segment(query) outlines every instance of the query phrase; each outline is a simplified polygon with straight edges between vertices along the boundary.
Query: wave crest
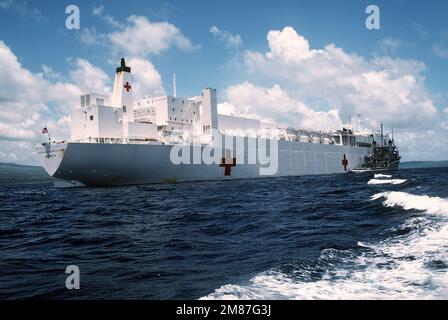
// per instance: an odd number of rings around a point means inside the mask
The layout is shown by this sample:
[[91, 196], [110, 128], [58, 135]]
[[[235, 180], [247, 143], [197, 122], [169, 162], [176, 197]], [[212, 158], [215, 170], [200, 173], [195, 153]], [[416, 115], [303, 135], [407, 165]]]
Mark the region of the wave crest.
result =
[[406, 179], [372, 179], [368, 181], [368, 184], [372, 185], [385, 184], [392, 184], [394, 185], [401, 184], [407, 181]]
[[377, 178], [391, 178], [392, 176], [393, 175], [378, 174], [374, 174], [374, 178], [376, 179]]
[[433, 197], [425, 195], [415, 195], [404, 192], [399, 192], [394, 191], [388, 192], [378, 193], [372, 196], [372, 200], [384, 198], [383, 204], [388, 207], [399, 206], [406, 210], [419, 210], [424, 211], [431, 214], [448, 214], [448, 200], [438, 197]]

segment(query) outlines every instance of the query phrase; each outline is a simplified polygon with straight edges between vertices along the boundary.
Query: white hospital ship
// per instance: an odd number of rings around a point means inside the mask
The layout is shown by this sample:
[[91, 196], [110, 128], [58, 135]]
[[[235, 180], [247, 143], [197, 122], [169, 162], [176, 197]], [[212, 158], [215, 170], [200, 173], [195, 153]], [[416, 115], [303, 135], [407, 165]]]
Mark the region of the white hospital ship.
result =
[[[71, 138], [65, 141], [47, 141], [35, 147], [42, 160], [44, 168], [55, 180], [55, 186], [127, 185], [136, 184], [267, 177], [272, 176], [289, 176], [343, 173], [355, 170], [393, 170], [398, 168], [400, 158], [393, 139], [383, 133], [361, 134], [345, 128], [332, 133], [326, 133], [283, 127], [253, 119], [218, 114], [217, 107], [216, 89], [205, 88], [199, 96], [185, 98], [177, 97], [174, 89], [173, 96], [146, 96], [134, 101], [131, 69], [121, 58], [121, 64], [116, 70], [112, 97], [99, 94], [88, 94], [81, 96], [81, 105], [71, 111]], [[43, 133], [48, 133], [48, 129], [44, 128]]]

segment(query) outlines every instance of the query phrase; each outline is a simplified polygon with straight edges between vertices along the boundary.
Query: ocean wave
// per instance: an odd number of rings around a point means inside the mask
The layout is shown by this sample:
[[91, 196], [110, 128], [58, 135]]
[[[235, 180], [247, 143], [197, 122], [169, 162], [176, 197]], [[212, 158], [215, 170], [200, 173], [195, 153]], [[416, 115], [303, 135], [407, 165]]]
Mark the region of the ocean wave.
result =
[[448, 299], [448, 220], [444, 214], [448, 213], [448, 200], [437, 197], [415, 195], [403, 192], [384, 192], [373, 195], [371, 199], [383, 199], [386, 207], [398, 206], [408, 210], [419, 210], [433, 214], [443, 214], [435, 220], [431, 215], [409, 218], [397, 227], [408, 228], [411, 232], [396, 235], [376, 243], [358, 241], [358, 248], [347, 250], [326, 249], [322, 251], [315, 268], [324, 271], [319, 278], [312, 281], [302, 279], [295, 275], [308, 271], [299, 266], [293, 271], [284, 272], [280, 269], [272, 269], [258, 274], [244, 284], [229, 284], [222, 286], [201, 299], [320, 299], [398, 299], [402, 300], [413, 299]]
[[378, 174], [374, 174], [374, 177], [375, 179], [380, 178], [391, 178], [392, 176], [393, 175]]
[[372, 185], [385, 184], [392, 184], [394, 185], [401, 184], [407, 181], [406, 179], [372, 179], [368, 181], [368, 184]]
[[433, 197], [425, 195], [415, 195], [404, 192], [397, 192], [393, 191], [389, 192], [378, 193], [372, 196], [371, 200], [384, 199], [383, 204], [388, 207], [392, 207], [399, 206], [406, 210], [417, 210], [424, 211], [431, 214], [448, 214], [448, 200], [438, 197]]
[[417, 230], [410, 236], [405, 238], [399, 237], [387, 240], [377, 245], [364, 243], [358, 243], [362, 249], [362, 253], [353, 258], [353, 254], [333, 249], [329, 255], [324, 249], [320, 259], [326, 263], [326, 270], [321, 279], [314, 281], [298, 281], [294, 276], [300, 269], [289, 274], [276, 270], [271, 270], [261, 273], [250, 279], [248, 284], [242, 285], [226, 284], [201, 299], [276, 299], [280, 300], [299, 299], [448, 299], [448, 272], [439, 269], [447, 269], [448, 263], [445, 251], [439, 249], [448, 246], [448, 224], [440, 228], [428, 229], [423, 232]]

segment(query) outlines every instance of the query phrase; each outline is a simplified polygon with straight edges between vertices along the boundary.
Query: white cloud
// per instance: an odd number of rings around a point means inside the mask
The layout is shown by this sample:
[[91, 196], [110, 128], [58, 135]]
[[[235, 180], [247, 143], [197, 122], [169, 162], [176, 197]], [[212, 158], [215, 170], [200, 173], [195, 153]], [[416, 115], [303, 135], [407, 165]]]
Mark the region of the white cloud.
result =
[[96, 31], [95, 27], [91, 26], [93, 27], [84, 27], [77, 33], [76, 38], [82, 43], [88, 46], [103, 45], [107, 45], [107, 37], [105, 34], [99, 33]]
[[420, 37], [425, 38], [428, 36], [428, 32], [425, 27], [422, 24], [415, 22], [413, 24], [415, 30]]
[[43, 64], [42, 66], [43, 74], [44, 78], [48, 80], [57, 80], [61, 79], [62, 75], [59, 73], [54, 71], [50, 66]]
[[[48, 82], [41, 73], [35, 74], [22, 67], [16, 57], [5, 43], [0, 40], [0, 63], [2, 71], [0, 75], [0, 140], [13, 140], [17, 141], [26, 140], [32, 140], [36, 139], [43, 123], [44, 116], [50, 119], [56, 119], [69, 110], [71, 99], [78, 96], [80, 92], [79, 88], [73, 84], [61, 82]], [[55, 129], [54, 122], [50, 120], [48, 125]]]
[[302, 102], [291, 98], [279, 85], [275, 85], [269, 88], [255, 85], [249, 82], [244, 83], [228, 87], [226, 94], [228, 101], [220, 105], [220, 111], [222, 110], [228, 114], [231, 113], [241, 116], [258, 119], [270, 122], [276, 122], [280, 124], [291, 125], [304, 128], [325, 131], [340, 128], [342, 124], [337, 110], [331, 110], [327, 112], [319, 111], [315, 111], [307, 106]]
[[432, 49], [435, 54], [440, 57], [446, 59], [448, 59], [448, 47], [443, 45], [443, 44], [439, 42], [435, 42], [432, 48]]
[[387, 54], [395, 54], [398, 49], [403, 45], [403, 42], [401, 40], [388, 37], [387, 38], [383, 38], [383, 39], [379, 41], [379, 47], [382, 53]]
[[398, 127], [431, 126], [431, 122], [436, 118], [437, 111], [430, 98], [424, 82], [423, 72], [425, 68], [424, 64], [413, 60], [404, 60], [385, 57], [368, 60], [354, 53], [347, 53], [342, 49], [333, 44], [326, 45], [323, 49], [316, 50], [310, 48], [308, 40], [301, 36], [292, 27], [287, 27], [280, 31], [270, 31], [267, 38], [270, 50], [266, 54], [250, 51], [246, 52], [245, 61], [250, 73], [261, 82], [274, 81], [296, 97], [303, 101], [312, 101], [324, 105], [326, 109], [338, 109], [343, 120], [355, 114], [361, 114], [367, 125], [377, 127], [380, 122], [393, 123]]
[[295, 64], [300, 63], [304, 60], [311, 58], [316, 55], [322, 53], [322, 52], [315, 50], [310, 50], [309, 41], [302, 36], [296, 33], [296, 31], [291, 27], [285, 27], [282, 31], [274, 30], [269, 31], [267, 37], [270, 49], [266, 56], [269, 60], [277, 60], [286, 64]]
[[[22, 163], [37, 163], [37, 159], [34, 155], [33, 145], [42, 139], [41, 132], [42, 126], [47, 126], [53, 137], [57, 139], [67, 138], [69, 133], [68, 126], [68, 115], [71, 108], [79, 104], [79, 96], [83, 91], [88, 83], [92, 83], [99, 90], [106, 89], [107, 77], [100, 69], [94, 67], [86, 60], [78, 59], [74, 61], [74, 68], [70, 73], [69, 82], [60, 81], [60, 74], [56, 73], [48, 65], [43, 65], [43, 73], [32, 73], [21, 65], [15, 55], [4, 42], [0, 41], [0, 91], [0, 161], [16, 161]], [[84, 71], [85, 77], [83, 82], [82, 75]]]
[[111, 84], [109, 76], [105, 72], [99, 68], [93, 65], [87, 60], [78, 58], [74, 62], [76, 68], [69, 72], [70, 78], [72, 83], [78, 87], [84, 93], [92, 93], [109, 94], [111, 90]]
[[439, 57], [444, 59], [448, 59], [448, 29], [445, 29], [439, 33], [438, 38], [434, 43], [432, 47], [433, 52]]
[[235, 107], [235, 106], [228, 102], [224, 102], [222, 103], [218, 103], [217, 107], [218, 111], [219, 114], [230, 115], [235, 115], [238, 113]]
[[[422, 159], [447, 159], [448, 147], [442, 142], [447, 140], [448, 121], [443, 120], [444, 114], [435, 107], [425, 83], [425, 64], [416, 60], [374, 55], [370, 60], [355, 53], [349, 53], [334, 44], [329, 44], [321, 48], [313, 49], [308, 40], [290, 27], [286, 27], [282, 30], [273, 30], [268, 32], [267, 39], [269, 48], [268, 52], [245, 51], [244, 59], [251, 82], [245, 82], [231, 86], [226, 90], [226, 99], [219, 107], [225, 112], [283, 123], [298, 127], [312, 128], [320, 130], [338, 127], [347, 122], [348, 118], [360, 114], [363, 128], [379, 128], [380, 123], [384, 123], [386, 127], [394, 126], [399, 135], [400, 148], [405, 160]], [[389, 52], [398, 48], [402, 43], [395, 39], [387, 39], [382, 42]]]
[[396, 138], [398, 142], [399, 149], [402, 155], [404, 161], [413, 160], [447, 160], [448, 156], [448, 144], [446, 143], [447, 137], [447, 128], [443, 128], [443, 121], [441, 125], [436, 127], [432, 130], [414, 130], [410, 129], [396, 132]]
[[45, 17], [40, 10], [37, 9], [29, 6], [29, 5], [26, 1], [16, 0], [0, 0], [0, 9], [1, 9], [8, 12], [16, 13], [22, 16], [29, 17], [39, 21], [46, 21]]
[[[79, 95], [86, 93], [110, 94], [112, 81], [108, 74], [88, 61], [80, 58], [68, 60], [72, 67], [64, 83], [63, 76], [44, 63], [42, 73], [32, 73], [21, 65], [15, 55], [4, 42], [0, 41], [0, 100], [0, 161], [39, 164], [33, 148], [34, 144], [42, 140], [41, 129], [45, 125], [49, 130], [53, 139], [66, 139], [69, 135], [69, 115], [70, 109], [79, 105]], [[136, 96], [163, 90], [160, 74], [149, 61], [139, 58], [131, 58], [127, 63], [131, 66], [134, 77], [133, 85]]]
[[131, 68], [134, 79], [134, 97], [137, 98], [155, 92], [165, 92], [162, 84], [161, 77], [159, 73], [156, 69], [152, 63], [147, 60], [139, 58], [132, 58], [127, 61], [127, 63]]
[[105, 12], [104, 7], [105, 6], [101, 5], [97, 7], [94, 6], [92, 10], [92, 14], [99, 17], [112, 27], [115, 28], [123, 28], [124, 26], [123, 24], [118, 21], [113, 17]]
[[110, 33], [108, 36], [112, 44], [118, 49], [132, 56], [146, 57], [147, 55], [159, 54], [173, 46], [183, 51], [190, 51], [196, 48], [186, 36], [175, 26], [167, 22], [151, 22], [145, 17], [132, 15], [127, 19], [128, 24], [123, 30]]
[[225, 43], [228, 48], [237, 48], [242, 46], [243, 44], [241, 37], [239, 34], [234, 35], [228, 31], [224, 30], [220, 30], [217, 26], [212, 26], [209, 30], [209, 32], [213, 34], [217, 39]]

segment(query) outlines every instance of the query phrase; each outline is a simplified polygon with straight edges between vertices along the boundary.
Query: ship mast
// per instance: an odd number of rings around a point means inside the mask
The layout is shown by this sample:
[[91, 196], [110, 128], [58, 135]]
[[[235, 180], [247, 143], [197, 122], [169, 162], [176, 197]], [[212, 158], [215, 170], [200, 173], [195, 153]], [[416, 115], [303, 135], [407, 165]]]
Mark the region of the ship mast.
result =
[[384, 147], [384, 143], [383, 132], [383, 124], [381, 124], [381, 146]]
[[176, 75], [177, 74], [173, 73], [173, 97], [177, 97], [176, 82]]

